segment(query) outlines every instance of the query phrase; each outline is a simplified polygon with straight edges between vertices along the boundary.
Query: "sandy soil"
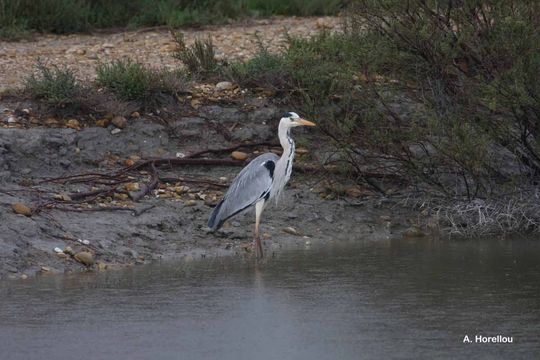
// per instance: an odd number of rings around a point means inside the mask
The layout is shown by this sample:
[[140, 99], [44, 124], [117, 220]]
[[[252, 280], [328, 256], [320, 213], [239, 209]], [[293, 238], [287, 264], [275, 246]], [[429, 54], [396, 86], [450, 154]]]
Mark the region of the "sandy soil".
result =
[[[153, 67], [175, 68], [180, 65], [170, 56], [175, 46], [167, 29], [158, 29], [152, 28], [140, 30], [113, 33], [91, 34], [77, 34], [64, 36], [52, 35], [36, 36], [35, 41], [9, 42], [0, 42], [0, 91], [20, 86], [25, 78], [35, 68], [36, 60], [40, 58], [48, 63], [72, 68], [81, 79], [93, 79], [95, 75], [95, 66], [100, 62], [104, 62], [124, 57], [130, 57]], [[187, 29], [183, 31], [187, 43], [190, 44], [197, 38], [210, 36], [215, 44], [218, 57], [230, 59], [245, 59], [257, 52], [259, 40], [272, 51], [277, 51], [284, 44], [286, 30], [292, 36], [310, 36], [323, 29], [332, 29], [339, 25], [339, 18], [329, 17], [321, 18], [277, 18], [245, 22], [222, 26], [213, 26], [200, 29]]]

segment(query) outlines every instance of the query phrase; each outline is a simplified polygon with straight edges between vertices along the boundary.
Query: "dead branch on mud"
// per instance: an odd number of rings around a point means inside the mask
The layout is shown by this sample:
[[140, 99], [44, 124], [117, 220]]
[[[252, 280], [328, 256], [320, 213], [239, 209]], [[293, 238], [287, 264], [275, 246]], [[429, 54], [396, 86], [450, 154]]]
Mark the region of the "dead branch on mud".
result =
[[[137, 202], [157, 189], [161, 183], [186, 183], [202, 185], [204, 189], [214, 188], [221, 189], [228, 187], [228, 184], [205, 178], [169, 177], [160, 176], [159, 167], [204, 166], [233, 166], [242, 167], [247, 165], [250, 161], [242, 161], [224, 158], [214, 158], [202, 157], [208, 155], [218, 155], [229, 154], [233, 151], [244, 148], [271, 147], [280, 146], [273, 142], [258, 142], [256, 143], [239, 144], [225, 148], [207, 149], [192, 153], [182, 158], [154, 158], [141, 160], [132, 165], [123, 167], [111, 173], [105, 173], [91, 172], [41, 180], [36, 184], [86, 184], [93, 187], [100, 184], [100, 188], [85, 192], [75, 192], [62, 195], [58, 194], [46, 199], [40, 199], [32, 212], [37, 213], [45, 209], [56, 209], [64, 211], [84, 212], [89, 211], [110, 211], [135, 210], [131, 207], [116, 206], [96, 207], [86, 207], [82, 205], [96, 202], [101, 198], [114, 197], [118, 194], [127, 194], [133, 202]], [[296, 172], [313, 174], [321, 173], [346, 174], [342, 168], [330, 165], [326, 166], [317, 166], [298, 164], [294, 167]], [[144, 174], [150, 174], [149, 179], [142, 185], [140, 190], [134, 191], [127, 191], [124, 186]], [[367, 178], [377, 178], [382, 179], [392, 177], [392, 175], [371, 173], [363, 175]]]

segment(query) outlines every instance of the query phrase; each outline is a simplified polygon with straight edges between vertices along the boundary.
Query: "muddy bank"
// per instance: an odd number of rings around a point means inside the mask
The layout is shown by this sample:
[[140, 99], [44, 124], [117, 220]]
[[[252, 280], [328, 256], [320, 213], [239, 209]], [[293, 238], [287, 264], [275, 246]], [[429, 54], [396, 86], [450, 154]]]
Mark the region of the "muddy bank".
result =
[[[55, 250], [71, 247], [74, 253], [88, 250], [93, 256], [94, 264], [88, 268], [97, 269], [182, 257], [226, 255], [250, 256], [248, 245], [252, 237], [253, 214], [249, 213], [233, 219], [218, 233], [209, 233], [205, 223], [213, 205], [240, 168], [223, 166], [161, 166], [160, 175], [170, 178], [210, 179], [225, 186], [217, 189], [193, 182], [165, 184], [137, 202], [127, 198], [98, 198], [87, 207], [124, 207], [124, 210], [68, 211], [43, 207], [31, 216], [16, 214], [11, 207], [15, 203], [23, 203], [34, 209], [53, 197], [87, 191], [97, 184], [75, 183], [40, 183], [43, 179], [90, 172], [111, 173], [121, 167], [128, 158], [179, 157], [202, 149], [225, 147], [242, 142], [276, 141], [275, 128], [283, 110], [262, 102], [248, 111], [233, 107], [201, 106], [197, 115], [179, 116], [174, 120], [164, 123], [146, 118], [130, 119], [127, 127], [118, 132], [116, 128], [86, 127], [80, 129], [36, 127], [24, 128], [0, 128], [0, 278], [19, 278], [38, 274], [86, 270], [85, 266], [69, 255], [58, 255]], [[354, 197], [329, 196], [321, 188], [325, 181], [321, 175], [313, 176], [295, 173], [279, 205], [269, 207], [264, 214], [262, 228], [266, 252], [277, 251], [282, 244], [347, 239], [369, 240], [400, 235], [409, 226], [414, 214], [398, 205], [398, 199], [382, 198], [367, 191]], [[320, 147], [309, 156], [319, 162], [326, 154]], [[143, 172], [133, 178], [133, 182], [148, 182], [148, 174]], [[256, 156], [256, 151], [267, 151], [271, 148], [253, 148], [249, 156]], [[297, 139], [308, 136], [307, 132], [295, 130]], [[170, 192], [169, 186], [175, 189], [185, 186], [181, 194]], [[224, 133], [223, 128], [232, 130]]]

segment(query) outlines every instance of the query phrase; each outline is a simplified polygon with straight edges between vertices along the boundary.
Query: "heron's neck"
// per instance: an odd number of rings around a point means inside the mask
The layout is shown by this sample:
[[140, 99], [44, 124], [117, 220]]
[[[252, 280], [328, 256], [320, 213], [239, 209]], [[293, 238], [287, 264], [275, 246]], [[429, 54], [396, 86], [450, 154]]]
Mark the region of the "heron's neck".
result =
[[283, 148], [283, 153], [280, 160], [285, 160], [289, 159], [292, 161], [293, 156], [294, 158], [295, 144], [290, 133], [290, 127], [284, 126], [280, 124], [278, 132], [280, 143]]

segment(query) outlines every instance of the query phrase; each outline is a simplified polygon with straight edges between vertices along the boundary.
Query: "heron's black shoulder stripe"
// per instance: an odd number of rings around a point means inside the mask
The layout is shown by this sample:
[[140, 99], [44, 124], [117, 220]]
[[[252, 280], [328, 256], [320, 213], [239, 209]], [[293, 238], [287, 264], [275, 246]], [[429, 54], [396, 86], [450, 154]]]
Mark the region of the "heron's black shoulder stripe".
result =
[[264, 165], [268, 170], [271, 178], [273, 179], [274, 175], [275, 166], [275, 162], [271, 160], [264, 162]]
[[284, 118], [288, 118], [292, 116], [293, 115], [289, 112], [287, 112], [281, 117]]

